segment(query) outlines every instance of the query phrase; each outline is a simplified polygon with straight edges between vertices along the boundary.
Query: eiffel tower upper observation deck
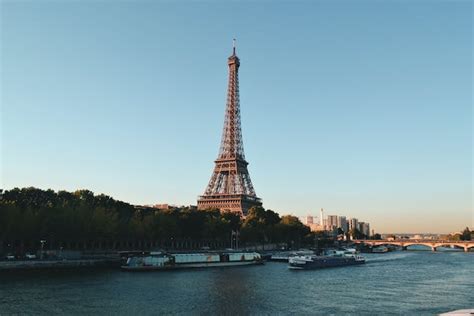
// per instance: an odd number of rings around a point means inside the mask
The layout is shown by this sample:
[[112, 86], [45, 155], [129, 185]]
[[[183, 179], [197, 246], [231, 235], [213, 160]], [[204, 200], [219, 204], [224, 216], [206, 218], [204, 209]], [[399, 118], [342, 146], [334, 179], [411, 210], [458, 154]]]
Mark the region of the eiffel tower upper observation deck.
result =
[[238, 212], [245, 216], [252, 206], [261, 206], [262, 202], [256, 195], [255, 191], [251, 182], [247, 167], [248, 163], [245, 159], [243, 145], [241, 128], [239, 96], [238, 71], [240, 65], [240, 61], [236, 54], [234, 39], [233, 53], [228, 59], [229, 73], [227, 99], [224, 126], [220, 148], [212, 176], [204, 193], [198, 200], [198, 209], [217, 208], [223, 210], [228, 210]]

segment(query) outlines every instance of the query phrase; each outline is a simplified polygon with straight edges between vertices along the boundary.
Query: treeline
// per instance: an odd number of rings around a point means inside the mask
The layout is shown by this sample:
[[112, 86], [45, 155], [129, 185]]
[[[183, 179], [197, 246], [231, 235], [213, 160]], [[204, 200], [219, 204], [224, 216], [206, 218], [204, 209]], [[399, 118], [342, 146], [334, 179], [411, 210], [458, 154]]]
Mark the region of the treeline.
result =
[[448, 240], [457, 241], [467, 241], [474, 240], [474, 231], [471, 231], [467, 226], [464, 230], [458, 233], [455, 233], [447, 235], [446, 237]]
[[45, 247], [49, 249], [65, 248], [78, 249], [112, 249], [164, 247], [189, 249], [208, 245], [216, 247], [230, 247], [231, 238], [239, 238], [240, 246], [270, 243], [283, 243], [291, 247], [298, 247], [313, 240], [309, 228], [301, 223], [297, 217], [288, 215], [281, 217], [275, 212], [258, 207], [251, 209], [245, 219], [241, 219], [237, 214], [229, 212], [221, 212], [217, 209], [200, 211], [192, 207], [161, 209], [146, 207], [137, 207], [125, 202], [118, 201], [104, 194], [96, 195], [88, 190], [79, 190], [74, 192], [46, 190], [34, 188], [16, 189], [1, 191], [0, 208], [0, 250], [38, 250], [41, 240], [45, 240]]

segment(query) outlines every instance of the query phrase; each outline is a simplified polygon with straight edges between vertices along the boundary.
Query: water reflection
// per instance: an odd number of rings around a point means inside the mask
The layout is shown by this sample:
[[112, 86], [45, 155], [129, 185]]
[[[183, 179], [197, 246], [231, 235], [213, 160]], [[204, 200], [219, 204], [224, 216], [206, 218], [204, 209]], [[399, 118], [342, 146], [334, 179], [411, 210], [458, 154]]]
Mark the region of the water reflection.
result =
[[254, 290], [255, 271], [263, 267], [249, 266], [250, 267], [224, 268], [216, 269], [212, 276], [213, 279], [211, 291], [212, 313], [222, 315], [237, 315], [248, 314], [251, 312], [250, 307], [250, 301], [259, 301], [259, 293]]

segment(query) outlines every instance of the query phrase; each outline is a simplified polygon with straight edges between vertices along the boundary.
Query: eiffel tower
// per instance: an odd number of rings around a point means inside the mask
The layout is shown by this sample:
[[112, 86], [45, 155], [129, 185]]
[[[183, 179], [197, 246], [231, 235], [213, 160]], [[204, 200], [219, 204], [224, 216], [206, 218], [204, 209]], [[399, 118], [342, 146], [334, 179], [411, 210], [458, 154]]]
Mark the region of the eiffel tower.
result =
[[245, 159], [243, 145], [241, 128], [239, 96], [238, 71], [240, 65], [240, 61], [236, 54], [235, 43], [234, 39], [233, 46], [233, 53], [228, 59], [229, 73], [227, 99], [224, 125], [221, 143], [218, 157], [215, 161], [215, 165], [214, 170], [208, 185], [203, 195], [198, 198], [198, 209], [217, 208], [221, 210], [227, 210], [238, 212], [244, 217], [252, 206], [262, 206], [261, 200], [257, 197], [251, 181], [247, 167], [248, 163]]

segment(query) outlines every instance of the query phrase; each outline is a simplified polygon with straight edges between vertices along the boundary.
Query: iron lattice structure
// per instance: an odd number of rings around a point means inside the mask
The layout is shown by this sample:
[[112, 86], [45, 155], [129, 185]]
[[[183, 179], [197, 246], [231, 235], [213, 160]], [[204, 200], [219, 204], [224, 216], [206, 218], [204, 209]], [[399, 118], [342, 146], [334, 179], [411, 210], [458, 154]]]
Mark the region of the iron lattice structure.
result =
[[238, 69], [240, 65], [240, 61], [235, 52], [235, 46], [234, 44], [233, 53], [228, 59], [229, 72], [226, 108], [224, 125], [219, 153], [215, 165], [214, 170], [208, 185], [203, 195], [198, 198], [198, 209], [218, 208], [222, 210], [228, 210], [238, 212], [245, 216], [251, 207], [262, 205], [261, 200], [257, 197], [251, 181], [247, 167], [248, 163], [245, 159], [242, 137], [240, 114], [239, 89]]

